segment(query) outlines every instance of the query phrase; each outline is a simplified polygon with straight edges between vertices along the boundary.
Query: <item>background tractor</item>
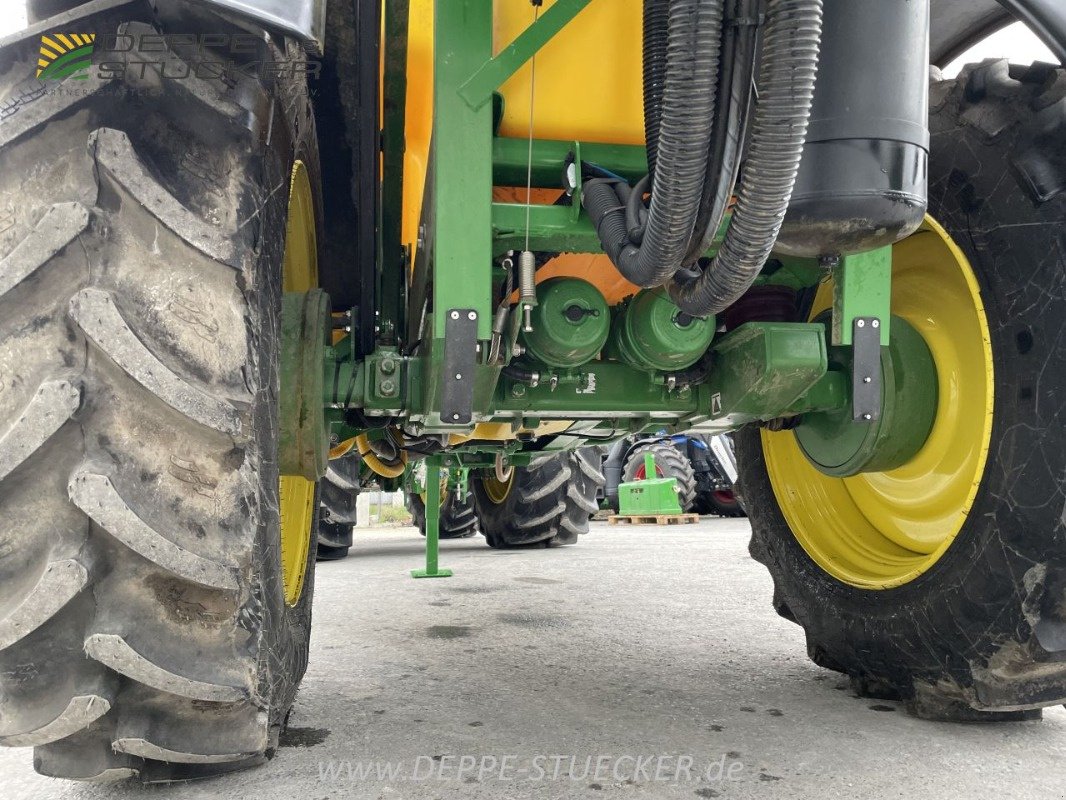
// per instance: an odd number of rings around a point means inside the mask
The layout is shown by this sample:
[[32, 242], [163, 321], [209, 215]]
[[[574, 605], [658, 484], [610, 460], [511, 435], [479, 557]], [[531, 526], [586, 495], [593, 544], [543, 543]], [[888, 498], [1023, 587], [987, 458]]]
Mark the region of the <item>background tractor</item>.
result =
[[604, 502], [608, 508], [618, 511], [618, 485], [646, 479], [645, 454], [652, 453], [655, 457], [655, 477], [676, 479], [682, 512], [733, 517], [745, 516], [745, 511], [734, 489], [737, 477], [736, 461], [731, 437], [726, 434], [711, 437], [687, 434], [628, 437], [613, 444], [605, 456], [603, 469], [606, 481]]
[[384, 483], [425, 462], [427, 577], [443, 577], [435, 562], [442, 492], [463, 470], [489, 544], [571, 543], [586, 527], [604, 476], [582, 449], [653, 431], [735, 434], [740, 487], [752, 521], [751, 554], [771, 571], [776, 611], [804, 628], [810, 658], [849, 676], [860, 695], [898, 697], [924, 719], [1027, 719], [1066, 699], [1066, 449], [1063, 445], [1066, 295], [1066, 77], [1060, 64], [975, 63], [951, 81], [930, 73], [998, 26], [1021, 19], [1062, 59], [1066, 54], [1066, 6], [1054, 0], [459, 0], [30, 0], [31, 26], [0, 40], [0, 744], [34, 747], [37, 771], [84, 780], [181, 780], [255, 764], [274, 753], [308, 661], [316, 538], [322, 535], [331, 447], [349, 448]]

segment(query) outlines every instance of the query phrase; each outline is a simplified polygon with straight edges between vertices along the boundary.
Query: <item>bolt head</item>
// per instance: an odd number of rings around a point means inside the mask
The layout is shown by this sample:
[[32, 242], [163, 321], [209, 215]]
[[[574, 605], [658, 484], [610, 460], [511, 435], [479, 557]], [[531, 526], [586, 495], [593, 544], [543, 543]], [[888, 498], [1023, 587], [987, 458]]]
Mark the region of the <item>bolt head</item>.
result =
[[462, 374], [460, 373], [456, 373], [455, 376], [455, 380], [462, 380]]
[[872, 383], [872, 377], [866, 375], [863, 379], [863, 384], [868, 384]]
[[875, 328], [879, 328], [880, 324], [879, 320], [875, 319], [872, 322], [872, 327]]
[[862, 328], [866, 327], [865, 326], [865, 320], [859, 319], [857, 322], [857, 327]]
[[477, 313], [471, 310], [468, 314], [468, 319], [472, 321], [473, 321], [477, 319]]
[[456, 311], [452, 311], [450, 314], [450, 318], [454, 320], [460, 319], [459, 318], [459, 313]]
[[452, 417], [453, 420], [457, 421], [460, 419], [460, 415], [458, 413], [454, 413]]
[[863, 419], [867, 421], [871, 421], [873, 419], [872, 414], [868, 413], [867, 413], [863, 415]]

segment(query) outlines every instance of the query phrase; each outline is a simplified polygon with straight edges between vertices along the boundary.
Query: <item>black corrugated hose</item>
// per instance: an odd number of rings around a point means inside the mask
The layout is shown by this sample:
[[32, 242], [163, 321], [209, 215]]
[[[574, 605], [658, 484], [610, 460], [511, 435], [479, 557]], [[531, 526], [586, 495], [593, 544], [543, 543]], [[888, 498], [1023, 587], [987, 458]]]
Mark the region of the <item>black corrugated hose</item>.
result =
[[744, 172], [737, 191], [738, 200], [726, 238], [716, 259], [701, 273], [679, 274], [669, 287], [671, 297], [681, 310], [696, 317], [722, 312], [749, 289], [765, 263], [777, 239], [794, 188], [807, 131], [815, 86], [822, 27], [822, 0], [769, 0], [758, 79], [759, 98], [756, 104], [750, 143], [744, 163]]
[[[666, 64], [656, 139], [654, 134], [656, 97], [645, 97], [645, 105], [653, 109], [652, 142], [655, 170], [648, 216], [640, 246], [630, 240], [626, 223], [626, 205], [632, 190], [623, 182], [597, 178], [584, 184], [583, 203], [596, 227], [605, 250], [624, 277], [642, 287], [655, 287], [667, 282], [682, 265], [692, 234], [702, 195], [713, 126], [722, 29], [723, 7], [721, 0], [646, 0], [649, 4], [664, 5], [669, 9], [665, 55]], [[644, 90], [653, 95], [658, 91], [653, 80]]]
[[[645, 104], [644, 118], [649, 175], [654, 176], [661, 117], [661, 102], [666, 76], [667, 50], [669, 15], [669, 0], [645, 0], [643, 6], [643, 81]], [[649, 102], [650, 98], [655, 98], [655, 102]]]
[[758, 35], [760, 0], [739, 0], [732, 19], [727, 15], [724, 28], [716, 117], [702, 199], [684, 264], [693, 265], [708, 252], [722, 224], [737, 179], [750, 116]]

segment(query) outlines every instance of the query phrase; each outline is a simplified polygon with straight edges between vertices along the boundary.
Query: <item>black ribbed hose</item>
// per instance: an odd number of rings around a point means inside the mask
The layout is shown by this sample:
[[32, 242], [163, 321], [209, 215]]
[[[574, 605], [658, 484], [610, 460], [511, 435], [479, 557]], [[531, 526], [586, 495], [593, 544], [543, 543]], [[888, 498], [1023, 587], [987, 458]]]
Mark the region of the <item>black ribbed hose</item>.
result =
[[749, 121], [758, 35], [757, 19], [726, 21], [723, 37], [722, 56], [717, 103], [718, 107], [712, 139], [707, 174], [693, 236], [684, 261], [685, 265], [694, 264], [708, 252], [722, 225], [737, 179]]
[[[584, 184], [583, 203], [599, 233], [605, 251], [626, 279], [647, 289], [664, 284], [681, 267], [692, 234], [703, 191], [714, 116], [723, 12], [721, 0], [673, 0], [669, 5], [665, 71], [657, 136], [654, 142], [655, 175], [647, 221], [639, 246], [630, 240], [626, 223], [626, 206], [631, 190], [622, 182], [597, 178]], [[658, 104], [656, 97], [645, 97], [645, 106], [654, 109]], [[645, 0], [657, 4], [660, 0]]]
[[679, 275], [669, 286], [671, 298], [684, 312], [701, 317], [719, 313], [731, 305], [750, 288], [769, 256], [777, 238], [794, 189], [809, 122], [815, 84], [822, 29], [822, 0], [769, 0], [758, 81], [759, 93], [743, 175], [737, 192], [738, 200], [724, 244], [712, 264], [695, 278]]
[[661, 116], [661, 102], [666, 77], [667, 59], [667, 47], [669, 28], [669, 0], [644, 0], [643, 9], [643, 91], [645, 102], [644, 119], [649, 175], [654, 176], [657, 155]]

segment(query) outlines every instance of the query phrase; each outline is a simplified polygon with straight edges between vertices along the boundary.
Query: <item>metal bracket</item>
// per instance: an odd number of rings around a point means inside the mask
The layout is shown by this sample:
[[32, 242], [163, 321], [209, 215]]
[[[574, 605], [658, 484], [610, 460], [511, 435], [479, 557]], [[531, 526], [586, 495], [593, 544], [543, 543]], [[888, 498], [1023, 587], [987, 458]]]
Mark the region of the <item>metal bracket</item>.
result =
[[852, 399], [853, 419], [857, 421], [874, 421], [880, 419], [882, 411], [881, 325], [881, 321], [876, 317], [859, 317], [854, 320], [852, 331], [853, 366], [852, 371]]
[[892, 246], [832, 260], [833, 296], [832, 344], [836, 346], [851, 346], [855, 321], [861, 317], [879, 319], [881, 344], [887, 346], [890, 340], [892, 268]]
[[444, 424], [464, 425], [472, 422], [474, 383], [477, 349], [478, 313], [470, 309], [451, 309], [446, 313], [441, 402], [441, 419]]

